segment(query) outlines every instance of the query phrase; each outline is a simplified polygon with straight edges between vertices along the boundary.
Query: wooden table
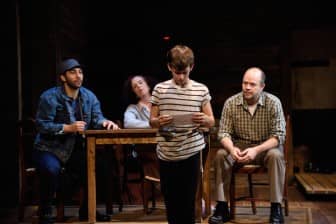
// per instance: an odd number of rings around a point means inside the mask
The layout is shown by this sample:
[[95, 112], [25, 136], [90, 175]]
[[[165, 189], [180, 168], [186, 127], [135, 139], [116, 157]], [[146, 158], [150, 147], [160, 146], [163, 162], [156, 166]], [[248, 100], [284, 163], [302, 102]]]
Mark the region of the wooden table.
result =
[[[87, 130], [83, 133], [86, 137], [87, 141], [87, 145], [88, 183], [88, 223], [96, 223], [96, 184], [95, 163], [96, 145], [126, 144], [157, 144], [156, 135], [158, 129], [120, 129], [118, 130]], [[202, 192], [207, 192], [205, 200], [206, 202], [206, 214], [210, 214], [210, 198], [209, 194], [210, 190], [209, 182], [203, 183]], [[200, 212], [201, 212], [201, 203], [197, 203], [196, 210]], [[208, 177], [208, 169], [204, 169], [204, 176]], [[206, 180], [209, 178], [204, 178]]]
[[88, 181], [88, 219], [89, 223], [96, 223], [96, 182], [95, 163], [96, 145], [126, 144], [157, 144], [156, 137], [157, 129], [121, 129], [119, 130], [88, 130], [84, 132], [87, 140], [87, 147]]

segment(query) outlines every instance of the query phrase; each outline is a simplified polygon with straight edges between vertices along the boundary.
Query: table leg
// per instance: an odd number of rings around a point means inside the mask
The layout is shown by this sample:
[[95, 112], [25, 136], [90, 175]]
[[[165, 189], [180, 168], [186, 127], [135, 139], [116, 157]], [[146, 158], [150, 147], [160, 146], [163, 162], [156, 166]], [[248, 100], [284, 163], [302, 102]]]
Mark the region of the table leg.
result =
[[88, 167], [87, 165], [88, 171], [88, 219], [89, 223], [96, 223], [96, 183], [95, 162], [95, 157], [96, 149], [95, 151], [96, 143], [96, 138], [94, 137], [88, 137], [87, 140], [87, 161]]

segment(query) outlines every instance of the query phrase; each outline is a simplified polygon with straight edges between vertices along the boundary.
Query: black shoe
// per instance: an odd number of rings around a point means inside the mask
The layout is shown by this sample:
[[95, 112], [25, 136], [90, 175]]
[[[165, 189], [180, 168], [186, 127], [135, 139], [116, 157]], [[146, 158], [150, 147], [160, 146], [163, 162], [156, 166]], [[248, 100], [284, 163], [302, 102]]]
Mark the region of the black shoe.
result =
[[[109, 222], [110, 220], [110, 216], [105, 214], [103, 214], [98, 211], [96, 211], [96, 221], [101, 222]], [[88, 220], [88, 215], [87, 211], [83, 210], [85, 209], [80, 209], [79, 212], [79, 219], [80, 221], [84, 221]]]
[[39, 214], [39, 222], [37, 223], [42, 224], [53, 224], [54, 222], [54, 217], [52, 215], [52, 207], [50, 206], [43, 207], [43, 205], [40, 209]]
[[222, 224], [229, 221], [230, 219], [230, 215], [228, 207], [228, 203], [226, 202], [217, 202], [217, 203], [214, 214], [209, 218], [208, 223], [211, 224]]
[[213, 215], [209, 218], [208, 223], [211, 224], [221, 224], [225, 223], [223, 221], [223, 217], [220, 215], [214, 216], [216, 215]]
[[284, 219], [282, 211], [281, 204], [279, 203], [271, 203], [271, 207], [270, 222], [272, 224], [282, 224], [284, 223]]

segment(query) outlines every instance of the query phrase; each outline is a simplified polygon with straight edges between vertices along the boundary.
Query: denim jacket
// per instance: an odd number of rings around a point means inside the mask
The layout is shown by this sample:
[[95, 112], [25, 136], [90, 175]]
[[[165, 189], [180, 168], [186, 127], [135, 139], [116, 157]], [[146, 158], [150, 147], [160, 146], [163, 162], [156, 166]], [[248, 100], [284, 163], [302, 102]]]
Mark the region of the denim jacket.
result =
[[[75, 145], [76, 137], [78, 137], [76, 133], [63, 133], [63, 124], [70, 124], [76, 121], [75, 112], [71, 105], [72, 99], [65, 94], [63, 87], [55, 87], [47, 90], [41, 94], [36, 115], [36, 126], [38, 133], [35, 140], [34, 147], [37, 150], [53, 152], [64, 164], [69, 158]], [[93, 92], [83, 87], [79, 88], [79, 95], [83, 118], [87, 125], [86, 125], [85, 129], [101, 129], [103, 121], [106, 120], [102, 113], [99, 101]]]

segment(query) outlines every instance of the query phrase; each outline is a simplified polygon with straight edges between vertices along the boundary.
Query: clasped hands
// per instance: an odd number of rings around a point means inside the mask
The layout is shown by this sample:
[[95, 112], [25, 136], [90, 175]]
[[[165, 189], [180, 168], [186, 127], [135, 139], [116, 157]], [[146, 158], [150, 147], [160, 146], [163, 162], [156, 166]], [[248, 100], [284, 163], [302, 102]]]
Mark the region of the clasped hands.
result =
[[249, 163], [255, 159], [257, 154], [257, 151], [255, 147], [249, 147], [243, 150], [237, 147], [233, 147], [233, 151], [232, 149], [231, 152], [230, 152], [234, 160], [239, 163]]

